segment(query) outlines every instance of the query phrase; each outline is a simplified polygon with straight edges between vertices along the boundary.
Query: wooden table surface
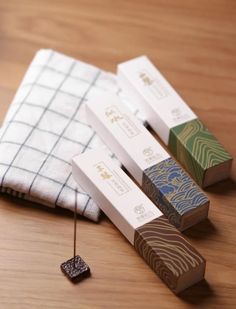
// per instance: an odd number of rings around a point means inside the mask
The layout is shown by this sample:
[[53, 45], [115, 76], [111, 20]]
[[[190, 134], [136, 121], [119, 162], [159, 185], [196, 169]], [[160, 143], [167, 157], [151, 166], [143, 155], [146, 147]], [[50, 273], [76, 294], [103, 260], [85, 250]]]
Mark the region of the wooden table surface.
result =
[[[132, 0], [78, 0], [50, 1], [0, 0], [0, 118], [1, 122], [27, 67], [37, 50], [41, 48], [51, 48], [114, 72], [118, 62], [146, 53], [166, 76], [199, 116], [235, 158], [236, 154], [236, 131], [236, 0], [197, 1], [181, 0]], [[209, 308], [236, 308], [236, 169], [234, 164], [231, 178], [206, 190], [211, 202], [209, 219], [184, 233], [192, 243], [207, 259], [206, 281], [186, 290], [179, 298], [172, 294], [136, 253], [126, 240], [104, 216], [98, 225], [83, 219], [78, 220], [78, 234], [79, 252], [92, 268], [92, 277], [77, 285], [73, 285], [60, 273], [59, 264], [72, 256], [73, 216], [65, 212], [56, 210], [51, 210], [1, 195], [0, 202], [0, 308], [71, 308]]]

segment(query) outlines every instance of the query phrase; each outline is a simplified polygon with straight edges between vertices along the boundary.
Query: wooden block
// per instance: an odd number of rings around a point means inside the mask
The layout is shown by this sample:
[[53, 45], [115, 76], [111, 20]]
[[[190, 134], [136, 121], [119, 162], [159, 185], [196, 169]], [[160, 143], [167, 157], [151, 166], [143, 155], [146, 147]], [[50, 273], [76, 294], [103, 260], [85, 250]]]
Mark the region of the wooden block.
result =
[[169, 158], [149, 168], [144, 171], [142, 188], [148, 196], [159, 208], [165, 215], [173, 225], [182, 231], [208, 217], [209, 201], [207, 197], [192, 180], [182, 168], [171, 158]]
[[196, 119], [174, 127], [170, 130], [170, 134], [168, 146], [173, 154], [191, 175], [193, 175], [197, 183], [202, 187], [206, 187], [229, 177], [232, 164], [232, 157], [219, 142], [215, 137], [199, 119]]
[[205, 260], [179, 232], [170, 224], [166, 218], [160, 217], [136, 229], [134, 241], [134, 246], [137, 251], [149, 265], [167, 285], [173, 292], [177, 294], [182, 291], [203, 279], [204, 277], [206, 263]]

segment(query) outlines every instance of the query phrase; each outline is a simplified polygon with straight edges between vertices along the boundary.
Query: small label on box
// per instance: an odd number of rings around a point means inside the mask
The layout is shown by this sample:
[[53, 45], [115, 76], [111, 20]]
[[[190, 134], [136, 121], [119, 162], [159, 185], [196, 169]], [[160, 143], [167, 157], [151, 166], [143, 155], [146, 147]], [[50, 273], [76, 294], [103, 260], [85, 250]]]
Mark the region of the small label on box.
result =
[[111, 124], [112, 124], [116, 123], [120, 128], [126, 134], [128, 138], [132, 138], [140, 134], [140, 131], [131, 119], [126, 115], [121, 112], [118, 107], [113, 105], [114, 106], [110, 106], [105, 109], [105, 113], [106, 117], [110, 120]]
[[159, 80], [153, 76], [151, 72], [148, 71], [150, 70], [145, 69], [137, 71], [137, 74], [143, 83], [143, 86], [148, 88], [150, 92], [157, 100], [160, 100], [168, 96], [169, 94], [169, 93], [166, 87], [163, 87], [165, 86], [161, 84], [160, 80]]
[[108, 168], [104, 162], [100, 161], [101, 162], [97, 163], [94, 165], [97, 172], [101, 178], [101, 180], [106, 181], [106, 182], [114, 191], [117, 195], [123, 195], [128, 192], [130, 191], [130, 190], [127, 184], [115, 173]]

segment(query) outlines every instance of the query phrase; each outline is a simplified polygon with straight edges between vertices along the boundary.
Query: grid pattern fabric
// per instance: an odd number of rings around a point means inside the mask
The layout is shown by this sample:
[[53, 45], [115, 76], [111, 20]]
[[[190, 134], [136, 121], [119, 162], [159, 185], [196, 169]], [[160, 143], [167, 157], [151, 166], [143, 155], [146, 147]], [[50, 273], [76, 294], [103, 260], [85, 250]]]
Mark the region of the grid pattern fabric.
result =
[[139, 111], [122, 98], [122, 94], [117, 85], [116, 76], [108, 72], [103, 71], [93, 66], [66, 56], [54, 51], [44, 49], [37, 52], [11, 104], [0, 131], [0, 191], [6, 193], [52, 207], [60, 207], [69, 209], [73, 211], [77, 202], [78, 213], [94, 221], [98, 221], [100, 211], [98, 207], [87, 194], [75, 182], [72, 177], [71, 162], [72, 157], [89, 149], [105, 146], [99, 138], [86, 122], [85, 111], [85, 102], [100, 93], [108, 92], [117, 93], [136, 115]]

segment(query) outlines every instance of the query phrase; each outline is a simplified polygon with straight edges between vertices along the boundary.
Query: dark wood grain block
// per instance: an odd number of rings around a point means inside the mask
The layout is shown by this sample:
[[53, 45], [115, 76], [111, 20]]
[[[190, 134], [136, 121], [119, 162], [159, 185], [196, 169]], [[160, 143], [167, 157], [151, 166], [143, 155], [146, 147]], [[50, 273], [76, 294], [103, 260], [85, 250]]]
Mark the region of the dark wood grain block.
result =
[[198, 282], [204, 278], [205, 268], [206, 263], [205, 260], [182, 235], [182, 234], [173, 227], [164, 216], [162, 216], [136, 229], [134, 240], [134, 246], [137, 251], [155, 272], [167, 285], [173, 292], [177, 294], [187, 288]]

